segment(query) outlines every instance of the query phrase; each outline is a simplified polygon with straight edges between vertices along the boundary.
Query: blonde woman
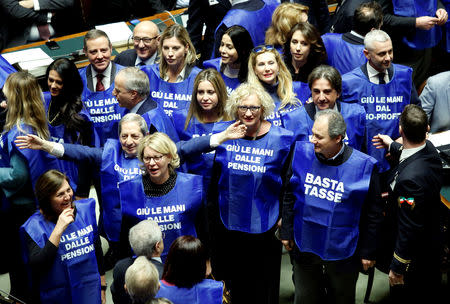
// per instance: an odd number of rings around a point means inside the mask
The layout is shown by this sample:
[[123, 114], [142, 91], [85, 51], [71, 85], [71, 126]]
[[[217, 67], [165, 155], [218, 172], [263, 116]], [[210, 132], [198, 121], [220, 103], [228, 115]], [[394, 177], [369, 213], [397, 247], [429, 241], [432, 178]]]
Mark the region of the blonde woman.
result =
[[266, 32], [265, 39], [265, 43], [270, 45], [274, 45], [280, 51], [287, 40], [287, 37], [292, 27], [301, 22], [307, 22], [308, 18], [308, 14], [309, 8], [301, 4], [296, 3], [284, 2], [279, 5], [275, 10], [272, 16], [272, 21], [270, 26]]
[[[207, 69], [201, 71], [196, 77], [192, 94], [192, 99], [189, 108], [182, 111], [178, 111], [174, 113], [173, 120], [176, 129], [181, 140], [188, 140], [194, 137], [205, 136], [213, 133], [213, 128], [217, 122], [229, 120], [229, 116], [224, 111], [228, 96], [225, 84], [219, 72], [214, 69]], [[186, 162], [187, 171], [194, 174], [198, 174], [204, 176], [204, 186], [208, 187], [214, 155], [215, 154], [206, 153], [195, 157], [191, 157]]]
[[43, 103], [41, 90], [35, 77], [25, 71], [9, 74], [2, 91], [7, 99], [7, 112], [4, 130], [1, 135], [0, 184], [2, 191], [10, 203], [10, 213], [9, 220], [11, 220], [9, 229], [11, 240], [8, 244], [8, 250], [11, 254], [10, 269], [11, 291], [12, 295], [27, 302], [31, 293], [27, 290], [26, 273], [21, 258], [18, 228], [36, 211], [36, 202], [33, 193], [33, 187], [37, 179], [41, 174], [49, 169], [58, 168], [56, 159], [48, 157], [44, 152], [29, 150], [25, 151], [19, 150], [13, 141], [18, 135], [32, 133], [43, 138], [49, 138], [49, 132]]
[[188, 107], [195, 77], [201, 70], [194, 66], [197, 58], [195, 49], [185, 28], [177, 23], [166, 28], [160, 37], [159, 54], [161, 54], [160, 63], [148, 66], [143, 66], [141, 69], [149, 75], [151, 96], [163, 108], [168, 116], [172, 116], [174, 111]]
[[259, 86], [265, 89], [271, 96], [275, 105], [275, 112], [270, 116], [265, 118], [276, 126], [281, 126], [281, 122], [279, 112], [286, 111], [290, 111], [302, 105], [294, 92], [292, 79], [290, 74], [278, 51], [271, 45], [260, 45], [262, 46], [255, 47], [249, 57], [248, 70], [248, 82], [256, 86]]

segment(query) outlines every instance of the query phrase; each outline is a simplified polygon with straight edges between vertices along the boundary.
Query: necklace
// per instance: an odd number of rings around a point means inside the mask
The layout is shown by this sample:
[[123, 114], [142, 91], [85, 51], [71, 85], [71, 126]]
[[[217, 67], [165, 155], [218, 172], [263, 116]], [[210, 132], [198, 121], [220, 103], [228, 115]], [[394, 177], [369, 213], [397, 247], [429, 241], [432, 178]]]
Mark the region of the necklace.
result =
[[259, 125], [257, 130], [252, 140], [256, 140], [257, 137], [263, 123], [262, 120], [260, 124], [261, 125]]
[[52, 101], [51, 99], [48, 110], [47, 117], [48, 120], [50, 125], [59, 117], [60, 113], [61, 112], [57, 112], [55, 116], [54, 115], [53, 119], [50, 120], [50, 112], [52, 111], [50, 111], [53, 99]]

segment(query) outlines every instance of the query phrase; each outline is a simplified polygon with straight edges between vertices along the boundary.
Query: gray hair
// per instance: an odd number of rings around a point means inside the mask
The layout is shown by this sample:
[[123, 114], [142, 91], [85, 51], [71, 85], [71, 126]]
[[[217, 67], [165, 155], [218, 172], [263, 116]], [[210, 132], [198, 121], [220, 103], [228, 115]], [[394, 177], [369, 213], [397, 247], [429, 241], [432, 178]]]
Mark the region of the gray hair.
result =
[[330, 84], [330, 86], [340, 94], [341, 94], [342, 88], [342, 79], [340, 74], [338, 70], [328, 65], [320, 65], [312, 70], [308, 77], [308, 84], [310, 89], [311, 89], [314, 82], [319, 79], [323, 79], [327, 80]]
[[149, 132], [148, 126], [145, 120], [141, 115], [134, 113], [129, 113], [122, 117], [123, 118], [119, 121], [118, 128], [118, 134], [120, 138], [120, 136], [122, 128], [122, 124], [128, 122], [133, 122], [137, 123], [143, 136], [147, 136], [145, 135]]
[[390, 36], [385, 32], [381, 30], [375, 29], [366, 34], [364, 40], [364, 46], [366, 50], [372, 50], [374, 49], [373, 42], [384, 42], [390, 40], [391, 40]]
[[131, 247], [133, 251], [136, 256], [145, 256], [150, 259], [155, 249], [156, 244], [162, 240], [162, 233], [160, 228], [158, 224], [154, 221], [150, 219], [146, 219], [148, 220], [143, 220], [131, 228], [129, 232], [129, 240]]
[[228, 100], [226, 105], [225, 110], [231, 118], [238, 119], [238, 106], [240, 106], [242, 100], [248, 98], [249, 96], [256, 95], [260, 101], [262, 109], [262, 113], [261, 117], [263, 118], [267, 117], [272, 114], [275, 108], [274, 102], [272, 98], [265, 90], [262, 86], [245, 82], [238, 86], [231, 94]]
[[328, 133], [330, 137], [331, 138], [335, 138], [340, 135], [341, 137], [342, 135], [342, 141], [345, 137], [346, 133], [346, 124], [342, 115], [337, 111], [329, 109], [324, 109], [326, 110], [318, 111], [315, 116], [315, 121], [322, 117], [328, 118]]
[[159, 275], [157, 270], [155, 266], [144, 256], [139, 256], [134, 262], [126, 271], [125, 276], [125, 284], [129, 295], [133, 303], [146, 303], [155, 297], [159, 289]]
[[143, 99], [147, 98], [150, 93], [150, 89], [149, 78], [145, 72], [136, 67], [127, 67], [117, 72], [116, 78], [118, 74], [125, 76], [125, 86], [126, 90], [131, 91], [136, 91]]

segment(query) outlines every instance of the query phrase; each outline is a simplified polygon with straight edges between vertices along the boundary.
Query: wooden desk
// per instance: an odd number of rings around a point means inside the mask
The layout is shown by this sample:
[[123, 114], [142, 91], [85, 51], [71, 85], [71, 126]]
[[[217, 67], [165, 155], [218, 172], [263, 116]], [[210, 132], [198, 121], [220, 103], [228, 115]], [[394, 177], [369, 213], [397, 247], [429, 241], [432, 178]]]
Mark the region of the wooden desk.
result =
[[[9, 48], [2, 51], [1, 53], [6, 53], [32, 48], [39, 47], [52, 58], [67, 57], [73, 52], [81, 50], [83, 47], [83, 39], [87, 31], [83, 32], [77, 33], [71, 35], [63, 36], [52, 39], [56, 41], [60, 44], [61, 48], [57, 50], [51, 50], [46, 47], [45, 44], [46, 41], [40, 41], [20, 46]], [[175, 17], [179, 16], [185, 12], [187, 8], [183, 8], [177, 10], [171, 11], [170, 14], [167, 12], [160, 13], [153, 16], [147, 17], [140, 19], [141, 21], [148, 20], [159, 20], [168, 26], [169, 26], [175, 23], [170, 15]], [[89, 60], [85, 59], [76, 62], [77, 67], [80, 68], [86, 66]], [[126, 48], [126, 46], [121, 48], [117, 48], [113, 47], [113, 57]], [[134, 27], [128, 22], [126, 23], [131, 27]], [[177, 22], [181, 22], [181, 20]]]

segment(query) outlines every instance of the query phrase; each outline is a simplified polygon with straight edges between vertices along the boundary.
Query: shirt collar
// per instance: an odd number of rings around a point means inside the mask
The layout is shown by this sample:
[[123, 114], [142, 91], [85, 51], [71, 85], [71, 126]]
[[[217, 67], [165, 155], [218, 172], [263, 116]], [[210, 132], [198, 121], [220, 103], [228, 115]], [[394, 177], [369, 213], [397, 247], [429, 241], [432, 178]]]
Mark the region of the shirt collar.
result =
[[[186, 70], [186, 66], [185, 66], [178, 75], [175, 82], [180, 82], [184, 81], [185, 77]], [[169, 79], [169, 77], [167, 73], [166, 74], [163, 80], [166, 81], [170, 80]]]
[[418, 147], [406, 149], [403, 149], [400, 156], [400, 160], [399, 161], [401, 162], [406, 159], [410, 157], [421, 150], [425, 148], [426, 144], [424, 144]]
[[137, 112], [140, 108], [144, 102], [146, 100], [144, 99], [138, 103], [131, 109], [129, 113], [137, 113]]
[[152, 56], [145, 60], [143, 60], [138, 56], [136, 57], [135, 66], [137, 66], [140, 64], [138, 63], [144, 62], [144, 65], [150, 65], [154, 63], [157, 56], [157, 52], [155, 50], [155, 52]]
[[351, 29], [350, 33], [355, 36], [364, 40], [365, 37], [359, 34], [352, 30]]
[[[367, 67], [367, 70], [369, 78], [369, 80], [373, 83], [374, 83], [378, 84], [379, 82], [378, 74], [381, 72], [379, 72], [371, 66], [369, 62], [366, 63]], [[385, 74], [384, 78], [385, 78], [386, 81], [387, 68], [384, 72]]]
[[[111, 61], [108, 65], [108, 66], [101, 74], [105, 75], [104, 76], [104, 78], [108, 78], [108, 80], [111, 74], [111, 70], [112, 68]], [[94, 69], [93, 65], [91, 65], [92, 77], [93, 78], [95, 78], [97, 74], [100, 74]]]

